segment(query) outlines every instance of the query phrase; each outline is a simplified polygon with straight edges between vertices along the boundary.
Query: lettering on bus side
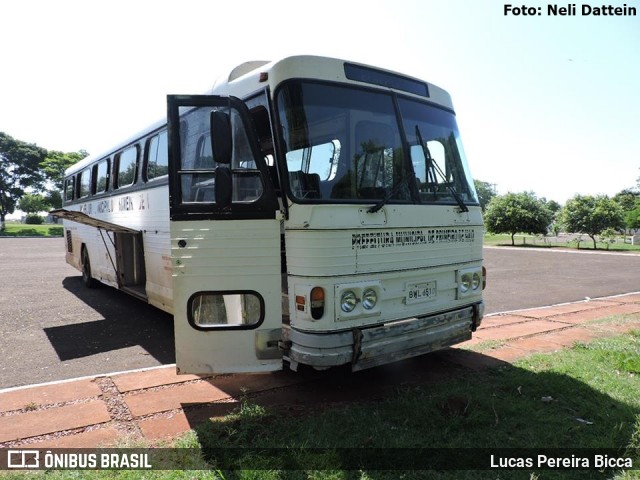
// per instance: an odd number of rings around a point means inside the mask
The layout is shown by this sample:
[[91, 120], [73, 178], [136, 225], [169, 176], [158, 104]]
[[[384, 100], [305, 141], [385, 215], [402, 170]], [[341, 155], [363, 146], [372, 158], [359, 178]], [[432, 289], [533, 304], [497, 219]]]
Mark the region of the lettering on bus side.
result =
[[402, 247], [420, 245], [426, 245], [446, 243], [473, 243], [475, 240], [475, 230], [471, 228], [444, 228], [440, 229], [420, 229], [397, 231], [387, 231], [364, 233], [354, 233], [351, 240], [352, 246], [352, 250], [358, 249], [362, 250], [367, 249], [379, 249], [393, 247]]
[[[145, 194], [139, 194], [137, 198], [128, 195], [120, 198], [118, 201], [118, 210], [121, 211], [146, 210], [149, 209], [148, 197], [145, 196]], [[107, 211], [113, 211], [113, 204], [111, 204], [111, 210], [104, 210]]]
[[133, 203], [133, 202], [130, 196], [124, 196], [126, 197], [121, 197], [119, 200], [119, 211], [128, 211], [135, 210]]
[[93, 212], [93, 204], [91, 203], [84, 203], [80, 205], [79, 210], [81, 212], [87, 215], [91, 215]]
[[107, 199], [105, 200], [100, 201], [97, 203], [97, 207], [96, 209], [97, 213], [111, 213], [113, 210], [113, 199]]

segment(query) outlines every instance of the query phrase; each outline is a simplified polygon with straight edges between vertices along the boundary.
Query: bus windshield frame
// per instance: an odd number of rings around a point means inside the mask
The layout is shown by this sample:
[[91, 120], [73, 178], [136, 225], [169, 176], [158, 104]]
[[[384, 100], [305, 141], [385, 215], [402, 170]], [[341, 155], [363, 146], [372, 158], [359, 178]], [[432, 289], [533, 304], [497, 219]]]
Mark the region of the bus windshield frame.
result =
[[478, 199], [462, 147], [453, 111], [423, 100], [389, 90], [380, 90], [329, 82], [297, 79], [283, 82], [274, 93], [281, 138], [279, 157], [285, 176], [287, 196], [295, 203], [366, 203], [439, 205], [478, 205]]

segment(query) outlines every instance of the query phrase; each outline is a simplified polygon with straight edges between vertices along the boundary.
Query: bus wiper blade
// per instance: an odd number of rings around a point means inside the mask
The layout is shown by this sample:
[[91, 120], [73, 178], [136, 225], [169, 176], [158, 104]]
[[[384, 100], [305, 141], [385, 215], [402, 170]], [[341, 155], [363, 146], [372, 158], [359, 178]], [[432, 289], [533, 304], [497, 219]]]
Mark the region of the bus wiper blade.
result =
[[423, 139], [418, 125], [416, 124], [415, 130], [418, 141], [423, 151], [425, 158], [437, 173], [443, 182], [454, 198], [459, 207], [461, 212], [468, 212], [469, 209], [460, 195], [450, 183], [446, 181], [446, 176], [441, 169], [433, 159], [427, 146]]
[[411, 180], [415, 177], [415, 172], [412, 170], [409, 174], [391, 189], [386, 191], [385, 195], [379, 202], [368, 209], [366, 213], [375, 213], [379, 211], [392, 197], [398, 193], [401, 187], [408, 185]]

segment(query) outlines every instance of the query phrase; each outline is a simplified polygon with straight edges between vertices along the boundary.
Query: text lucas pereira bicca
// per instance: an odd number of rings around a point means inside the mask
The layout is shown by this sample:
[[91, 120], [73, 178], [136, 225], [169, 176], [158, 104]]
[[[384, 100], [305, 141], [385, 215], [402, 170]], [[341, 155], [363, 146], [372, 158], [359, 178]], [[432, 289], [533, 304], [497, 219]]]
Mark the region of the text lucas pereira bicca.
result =
[[538, 455], [535, 457], [503, 457], [491, 454], [490, 459], [490, 464], [491, 468], [530, 468], [553, 469], [596, 469], [619, 468], [633, 468], [633, 460], [630, 458], [616, 457], [600, 454], [594, 454], [588, 457], [584, 457], [573, 455], [562, 457], [551, 457], [544, 455]]

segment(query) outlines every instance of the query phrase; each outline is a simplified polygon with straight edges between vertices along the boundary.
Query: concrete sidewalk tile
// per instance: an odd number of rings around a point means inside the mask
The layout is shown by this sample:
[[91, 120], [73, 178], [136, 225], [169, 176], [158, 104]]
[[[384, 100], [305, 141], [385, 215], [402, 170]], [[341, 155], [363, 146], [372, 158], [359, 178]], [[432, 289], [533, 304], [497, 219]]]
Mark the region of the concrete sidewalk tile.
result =
[[506, 340], [531, 335], [537, 334], [548, 331], [551, 331], [567, 327], [566, 324], [545, 320], [531, 320], [525, 323], [507, 325], [501, 328], [481, 330], [476, 331], [476, 336], [483, 341], [494, 340]]
[[563, 347], [551, 339], [547, 336], [534, 336], [532, 337], [517, 339], [511, 342], [509, 346], [515, 349], [523, 352], [523, 356], [535, 353], [545, 353], [557, 351]]
[[509, 362], [533, 353], [543, 353], [556, 351], [562, 348], [572, 346], [575, 341], [588, 341], [599, 336], [597, 333], [585, 328], [576, 327], [562, 330], [545, 333], [531, 337], [514, 339], [506, 346], [496, 349], [487, 351], [481, 353]]
[[610, 300], [622, 303], [640, 303], [640, 293], [636, 293], [632, 294], [613, 297], [609, 297]]
[[301, 383], [306, 381], [302, 375], [289, 370], [266, 373], [225, 375], [204, 380], [225, 391], [231, 396], [238, 396], [247, 393], [251, 393], [285, 387]]
[[92, 379], [83, 379], [79, 380], [31, 387], [0, 393], [0, 412], [23, 409], [28, 405], [35, 404], [41, 406], [100, 396], [101, 392], [99, 387]]
[[189, 431], [192, 427], [183, 411], [179, 411], [172, 415], [167, 417], [155, 417], [138, 421], [138, 425], [145, 439], [150, 441], [154, 441], [173, 438]]
[[111, 377], [120, 392], [123, 393], [135, 390], [182, 383], [201, 378], [200, 376], [194, 375], [177, 375], [174, 366], [142, 371], [121, 374]]
[[202, 382], [183, 384], [173, 387], [130, 395], [125, 396], [124, 399], [133, 415], [137, 417], [181, 408], [185, 405], [190, 404], [206, 403], [223, 400], [233, 396], [208, 382], [203, 381]]
[[508, 345], [503, 347], [482, 352], [483, 355], [505, 362], [509, 363], [522, 357], [526, 355], [526, 352], [512, 347]]
[[145, 438], [150, 441], [155, 441], [175, 437], [195, 428], [204, 423], [213, 417], [222, 417], [232, 412], [237, 406], [235, 403], [222, 403], [207, 406], [202, 408], [190, 409], [186, 412], [182, 410], [176, 412], [169, 415], [162, 415], [150, 418], [140, 419], [138, 424]]
[[541, 338], [550, 342], [555, 343], [560, 347], [571, 347], [576, 342], [588, 342], [600, 336], [597, 332], [586, 328], [576, 327], [546, 334], [541, 336]]
[[594, 309], [612, 306], [612, 303], [607, 301], [599, 301], [596, 300], [592, 301], [583, 301], [566, 304], [527, 310], [517, 312], [524, 316], [543, 319], [554, 316], [578, 312]]
[[0, 442], [15, 440], [93, 425], [110, 421], [110, 417], [104, 402], [97, 400], [93, 400], [86, 403], [69, 405], [31, 412], [0, 417]]
[[624, 303], [624, 304], [611, 307], [606, 310], [612, 312], [607, 315], [631, 314], [640, 313], [640, 303]]
[[19, 444], [19, 446], [36, 448], [40, 449], [49, 448], [88, 448], [109, 447], [115, 445], [121, 437], [120, 432], [110, 425], [105, 427], [75, 434], [62, 436], [57, 438], [44, 440], [37, 442], [31, 442], [27, 444]]
[[515, 315], [497, 315], [489, 317], [485, 317], [482, 322], [481, 326], [479, 327], [479, 331], [486, 328], [491, 328], [502, 327], [506, 325], [532, 321], [530, 317]]
[[585, 323], [592, 320], [597, 320], [616, 315], [640, 313], [640, 304], [631, 304], [613, 304], [609, 307], [590, 310], [585, 310], [577, 312], [565, 314], [558, 317], [553, 318], [554, 321], [577, 324], [581, 323]]

